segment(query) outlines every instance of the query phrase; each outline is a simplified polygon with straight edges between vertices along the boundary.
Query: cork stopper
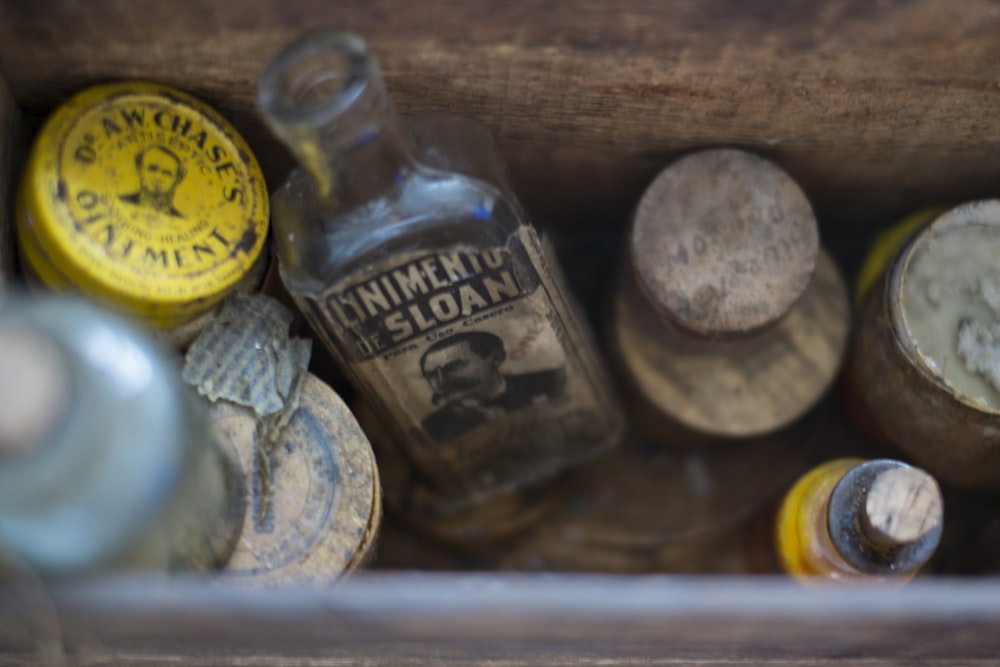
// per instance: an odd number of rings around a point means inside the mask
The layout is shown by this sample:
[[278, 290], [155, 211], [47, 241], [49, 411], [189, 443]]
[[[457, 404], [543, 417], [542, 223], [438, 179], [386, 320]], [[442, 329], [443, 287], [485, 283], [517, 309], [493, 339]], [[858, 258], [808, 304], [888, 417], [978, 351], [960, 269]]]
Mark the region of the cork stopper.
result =
[[934, 478], [925, 472], [896, 461], [876, 460], [856, 466], [841, 479], [831, 494], [828, 519], [831, 537], [837, 550], [850, 564], [863, 572], [875, 574], [903, 574], [913, 572], [926, 562], [934, 552], [940, 539], [943, 523], [943, 503], [940, 490]]
[[57, 427], [70, 404], [71, 378], [55, 343], [37, 332], [22, 328], [0, 328], [0, 460], [24, 456], [42, 446], [47, 438]]
[[861, 520], [861, 527], [867, 538], [874, 544], [888, 548], [897, 548], [920, 541], [940, 525], [943, 517], [943, 505], [940, 491], [936, 482], [928, 473], [915, 468], [889, 468], [878, 475], [867, 494]]
[[692, 332], [706, 336], [718, 337], [743, 335], [779, 320], [801, 296], [812, 278], [820, 248], [815, 216], [805, 194], [790, 176], [769, 161], [738, 149], [713, 149], [688, 155], [661, 172], [640, 199], [629, 242], [630, 258], [639, 287], [661, 317]]

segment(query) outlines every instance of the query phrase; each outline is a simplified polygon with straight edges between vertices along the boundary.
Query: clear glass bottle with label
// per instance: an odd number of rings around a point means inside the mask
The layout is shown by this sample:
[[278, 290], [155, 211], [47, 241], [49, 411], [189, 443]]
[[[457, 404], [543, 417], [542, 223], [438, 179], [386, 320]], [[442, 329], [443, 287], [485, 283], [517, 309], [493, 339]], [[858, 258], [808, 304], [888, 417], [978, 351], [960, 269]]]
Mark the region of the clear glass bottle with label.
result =
[[360, 38], [337, 32], [312, 33], [288, 46], [272, 60], [259, 81], [258, 101], [265, 120], [302, 163], [272, 196], [273, 221], [282, 277], [301, 310], [404, 448], [410, 461], [437, 493], [457, 504], [472, 503], [550, 475], [616, 445], [622, 433], [623, 420], [606, 373], [535, 233], [515, 200], [495, 186], [463, 174], [432, 168], [418, 161], [416, 145], [392, 106], [374, 58]]

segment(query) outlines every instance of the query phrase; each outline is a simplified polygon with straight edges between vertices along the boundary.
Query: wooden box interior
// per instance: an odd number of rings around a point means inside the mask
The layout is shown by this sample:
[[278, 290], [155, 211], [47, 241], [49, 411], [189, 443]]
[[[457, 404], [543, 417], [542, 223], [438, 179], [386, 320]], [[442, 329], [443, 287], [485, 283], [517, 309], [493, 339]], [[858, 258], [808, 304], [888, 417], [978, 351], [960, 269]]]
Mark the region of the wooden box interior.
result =
[[[516, 190], [533, 219], [566, 237], [620, 239], [639, 195], [657, 172], [678, 152], [708, 145], [743, 146], [773, 159], [800, 182], [818, 212], [822, 240], [850, 276], [871, 233], [907, 212], [925, 205], [996, 196], [1000, 183], [1000, 6], [985, 0], [856, 0], [745, 2], [738, 0], [550, 0], [495, 2], [368, 0], [281, 0], [138, 2], [119, 0], [1, 0], [0, 5], [0, 229], [9, 224], [16, 173], [32, 128], [64, 97], [92, 82], [137, 78], [169, 83], [201, 97], [230, 118], [255, 150], [272, 188], [292, 164], [261, 124], [253, 104], [256, 80], [267, 57], [300, 32], [317, 27], [347, 28], [369, 39], [400, 111], [449, 110], [480, 117], [497, 135]], [[923, 579], [904, 589], [806, 590], [781, 578], [641, 576], [387, 573], [371, 572], [326, 591], [231, 591], [207, 581], [114, 580], [48, 589], [32, 585], [0, 591], [0, 665], [55, 664], [491, 664], [611, 664], [950, 665], [995, 664], [1000, 654], [1000, 579]], [[583, 301], [597, 299], [597, 281], [574, 281]]]

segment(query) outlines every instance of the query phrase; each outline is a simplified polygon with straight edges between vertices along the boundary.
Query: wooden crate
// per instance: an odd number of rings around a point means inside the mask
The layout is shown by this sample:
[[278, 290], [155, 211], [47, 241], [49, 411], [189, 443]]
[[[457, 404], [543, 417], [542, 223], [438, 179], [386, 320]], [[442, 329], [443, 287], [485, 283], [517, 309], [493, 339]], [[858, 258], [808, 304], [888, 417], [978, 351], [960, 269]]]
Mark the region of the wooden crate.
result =
[[[450, 109], [479, 117], [497, 133], [518, 192], [535, 218], [580, 240], [620, 237], [638, 195], [669, 158], [685, 148], [721, 144], [745, 146], [772, 158], [800, 181], [819, 211], [823, 240], [850, 273], [867, 238], [877, 227], [920, 205], [996, 195], [1000, 186], [1000, 7], [984, 0], [830, 0], [826, 2], [715, 0], [590, 0], [493, 2], [368, 0], [135, 1], [1, 0], [0, 22], [0, 222], [9, 220], [14, 173], [31, 128], [58, 102], [87, 83], [145, 77], [196, 93], [231, 118], [256, 151], [273, 188], [291, 161], [263, 128], [253, 107], [254, 85], [266, 58], [305, 28], [345, 27], [370, 39], [401, 111]], [[904, 589], [805, 590], [785, 580], [759, 577], [710, 577], [390, 573], [366, 573], [327, 591], [230, 591], [206, 581], [116, 580], [47, 590], [32, 585], [0, 592], [0, 664], [237, 664], [242, 665], [563, 664], [986, 665], [1000, 661], [1000, 579], [923, 579]], [[583, 299], [594, 303], [599, 282], [575, 281]]]

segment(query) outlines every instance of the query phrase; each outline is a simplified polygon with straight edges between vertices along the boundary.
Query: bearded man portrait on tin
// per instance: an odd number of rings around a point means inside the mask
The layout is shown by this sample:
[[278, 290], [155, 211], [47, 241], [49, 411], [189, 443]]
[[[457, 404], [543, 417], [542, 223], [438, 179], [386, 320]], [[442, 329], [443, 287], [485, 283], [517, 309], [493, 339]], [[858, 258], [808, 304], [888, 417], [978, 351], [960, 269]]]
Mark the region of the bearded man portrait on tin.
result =
[[180, 159], [170, 149], [160, 146], [151, 146], [141, 151], [136, 155], [135, 162], [139, 177], [140, 187], [138, 192], [118, 196], [121, 201], [153, 209], [163, 214], [175, 217], [185, 217], [174, 207], [173, 200], [176, 189], [187, 173]]
[[459, 333], [434, 343], [422, 355], [420, 363], [422, 375], [428, 382], [433, 393], [432, 402], [440, 407], [425, 418], [421, 425], [425, 432], [437, 441], [446, 441], [496, 417], [559, 397], [565, 389], [566, 377], [565, 367], [519, 374], [507, 374], [500, 371], [507, 354], [502, 339], [492, 333], [476, 331]]

